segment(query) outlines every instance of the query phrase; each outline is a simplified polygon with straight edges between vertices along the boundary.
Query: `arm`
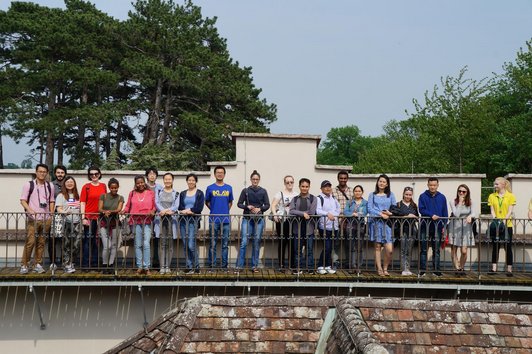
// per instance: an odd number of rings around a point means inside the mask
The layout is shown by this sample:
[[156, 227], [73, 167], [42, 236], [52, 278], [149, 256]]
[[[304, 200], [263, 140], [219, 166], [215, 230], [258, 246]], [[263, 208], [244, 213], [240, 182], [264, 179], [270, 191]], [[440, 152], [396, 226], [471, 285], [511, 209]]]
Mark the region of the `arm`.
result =
[[195, 214], [201, 214], [203, 210], [204, 200], [204, 195], [202, 191], [198, 189], [197, 192], [196, 201], [192, 209], [190, 210]]
[[155, 205], [156, 211], [158, 211], [160, 212], [164, 210], [163, 206], [160, 203], [160, 194], [157, 187], [155, 189], [154, 197], [155, 201]]
[[[291, 202], [290, 205], [289, 214], [291, 215], [303, 217], [305, 213], [296, 209], [297, 205], [296, 204], [296, 197], [294, 197]], [[298, 198], [297, 198], [298, 200], [300, 199]]]
[[246, 196], [246, 188], [244, 188], [241, 192], [240, 196], [237, 203], [238, 208], [242, 209], [244, 210], [249, 209], [247, 205]]
[[428, 214], [430, 214], [428, 210], [427, 209], [426, 201], [424, 195], [421, 195], [418, 200], [418, 204], [419, 210], [420, 215], [424, 217], [430, 217], [433, 216]]
[[[320, 198], [318, 197], [315, 198], [318, 200], [317, 203], [316, 210], [314, 214], [322, 216], [324, 216], [328, 214], [328, 212], [323, 209], [323, 205]], [[325, 203], [325, 200], [324, 201]]]
[[367, 208], [368, 210], [368, 214], [371, 216], [380, 216], [381, 211], [376, 206], [374, 203], [374, 198], [373, 193], [370, 193], [369, 197], [368, 198], [368, 204]]
[[277, 197], [277, 194], [273, 199], [271, 205], [271, 209], [273, 214], [277, 213], [280, 200], [281, 199]]
[[266, 190], [264, 188], [264, 192], [262, 204], [260, 208], [262, 212], [264, 212], [270, 209], [270, 206], [268, 194]]
[[[178, 211], [180, 203], [180, 198], [181, 196], [179, 192], [175, 191], [174, 190], [173, 196], [173, 200], [172, 205], [170, 208], [170, 209], [172, 213], [176, 213]], [[202, 204], [203, 206], [203, 201]]]

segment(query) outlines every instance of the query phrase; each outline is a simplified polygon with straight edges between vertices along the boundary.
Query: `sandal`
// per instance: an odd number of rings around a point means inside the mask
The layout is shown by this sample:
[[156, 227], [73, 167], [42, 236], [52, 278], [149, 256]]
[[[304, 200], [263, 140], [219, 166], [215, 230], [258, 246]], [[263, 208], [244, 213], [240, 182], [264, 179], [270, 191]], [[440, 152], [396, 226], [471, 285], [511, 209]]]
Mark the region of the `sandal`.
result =
[[390, 275], [387, 270], [383, 270], [383, 275], [386, 276], [390, 276]]
[[142, 275], [144, 271], [143, 269], [139, 268], [138, 270], [137, 268], [136, 274], [138, 275]]
[[382, 277], [386, 276], [385, 275], [383, 270], [382, 269], [378, 269], [378, 275]]

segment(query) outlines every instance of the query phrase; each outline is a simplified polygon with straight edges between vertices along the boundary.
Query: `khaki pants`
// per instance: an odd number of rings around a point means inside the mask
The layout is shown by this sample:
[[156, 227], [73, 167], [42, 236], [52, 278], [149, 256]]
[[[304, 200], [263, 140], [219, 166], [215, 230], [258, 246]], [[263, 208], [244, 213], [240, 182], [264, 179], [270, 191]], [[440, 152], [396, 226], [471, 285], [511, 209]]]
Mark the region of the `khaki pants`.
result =
[[46, 220], [28, 220], [27, 223], [27, 239], [26, 237], [22, 258], [22, 265], [27, 267], [33, 251], [37, 237], [37, 244], [35, 254], [35, 263], [40, 263], [42, 266], [44, 249], [45, 249], [46, 238], [49, 234], [51, 226], [51, 219]]

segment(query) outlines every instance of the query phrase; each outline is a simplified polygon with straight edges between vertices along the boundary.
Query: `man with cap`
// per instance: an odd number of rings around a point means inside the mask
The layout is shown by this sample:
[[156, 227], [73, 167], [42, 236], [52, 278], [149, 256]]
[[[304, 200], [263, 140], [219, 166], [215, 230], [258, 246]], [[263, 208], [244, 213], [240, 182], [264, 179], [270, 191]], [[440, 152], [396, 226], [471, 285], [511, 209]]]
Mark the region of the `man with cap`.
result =
[[331, 252], [332, 254], [333, 239], [337, 239], [339, 226], [338, 221], [338, 217], [340, 214], [340, 203], [332, 196], [332, 183], [328, 180], [324, 180], [321, 184], [321, 192], [318, 196], [317, 209], [316, 214], [320, 216], [319, 223], [319, 232], [320, 238], [324, 243], [324, 248], [320, 256], [317, 270], [318, 274], [334, 274], [336, 271], [332, 263]]

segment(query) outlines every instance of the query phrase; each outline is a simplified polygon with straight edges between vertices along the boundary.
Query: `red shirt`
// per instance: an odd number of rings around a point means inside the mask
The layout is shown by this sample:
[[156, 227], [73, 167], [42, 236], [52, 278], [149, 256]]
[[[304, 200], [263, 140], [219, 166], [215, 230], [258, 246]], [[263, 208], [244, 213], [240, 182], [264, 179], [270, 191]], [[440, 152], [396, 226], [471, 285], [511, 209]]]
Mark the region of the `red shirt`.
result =
[[106, 193], [107, 189], [105, 184], [101, 183], [97, 186], [96, 186], [91, 183], [87, 183], [82, 187], [80, 198], [80, 202], [86, 203], [85, 208], [85, 216], [89, 219], [98, 219], [98, 206], [99, 200], [101, 195]]

